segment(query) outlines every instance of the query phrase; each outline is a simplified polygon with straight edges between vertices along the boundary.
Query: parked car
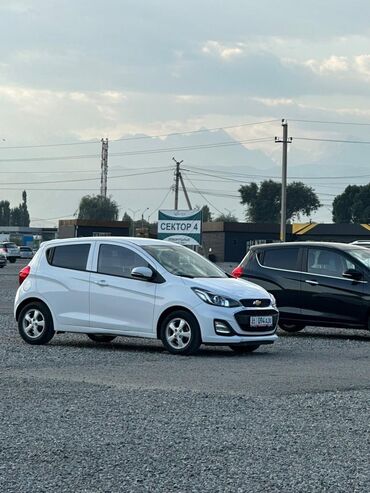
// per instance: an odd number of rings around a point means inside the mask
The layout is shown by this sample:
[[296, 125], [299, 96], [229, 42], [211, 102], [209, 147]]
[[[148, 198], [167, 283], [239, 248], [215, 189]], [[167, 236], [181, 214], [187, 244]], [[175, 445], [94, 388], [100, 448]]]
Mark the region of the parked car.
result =
[[231, 278], [209, 261], [186, 247], [163, 241], [138, 238], [115, 238], [81, 238], [44, 242], [27, 267], [19, 271], [20, 285], [16, 295], [14, 311], [21, 337], [30, 344], [44, 344], [51, 340], [56, 332], [72, 332], [85, 333], [95, 342], [109, 342], [119, 335], [161, 339], [166, 349], [173, 354], [193, 354], [202, 343], [228, 345], [237, 352], [250, 353], [263, 344], [272, 344], [277, 338], [276, 332], [278, 317], [274, 297], [255, 284], [241, 282]]
[[0, 253], [4, 253], [7, 258], [7, 260], [11, 263], [15, 263], [17, 258], [19, 258], [19, 247], [15, 244], [16, 243], [3, 241], [4, 242], [0, 242]]
[[348, 244], [316, 242], [291, 243], [260, 245], [252, 247], [240, 264], [233, 271], [232, 276], [256, 283], [274, 295], [280, 314], [279, 327], [289, 332], [301, 331], [306, 325], [348, 328], [368, 329], [370, 325], [370, 251], [364, 247]]
[[0, 252], [0, 268], [2, 268], [7, 265], [7, 259], [5, 254]]
[[31, 259], [33, 256], [33, 252], [32, 248], [26, 246], [22, 246], [19, 248], [20, 258], [23, 259]]

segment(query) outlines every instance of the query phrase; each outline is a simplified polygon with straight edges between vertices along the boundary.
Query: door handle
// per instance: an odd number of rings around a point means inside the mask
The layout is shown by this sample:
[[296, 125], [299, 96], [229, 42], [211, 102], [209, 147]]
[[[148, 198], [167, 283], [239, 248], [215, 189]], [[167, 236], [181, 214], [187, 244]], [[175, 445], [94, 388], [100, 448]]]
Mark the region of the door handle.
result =
[[97, 285], [103, 287], [109, 286], [108, 285], [107, 281], [103, 280], [94, 280], [96, 281], [92, 281]]
[[318, 285], [319, 283], [317, 281], [311, 280], [305, 280], [306, 283], [312, 285]]

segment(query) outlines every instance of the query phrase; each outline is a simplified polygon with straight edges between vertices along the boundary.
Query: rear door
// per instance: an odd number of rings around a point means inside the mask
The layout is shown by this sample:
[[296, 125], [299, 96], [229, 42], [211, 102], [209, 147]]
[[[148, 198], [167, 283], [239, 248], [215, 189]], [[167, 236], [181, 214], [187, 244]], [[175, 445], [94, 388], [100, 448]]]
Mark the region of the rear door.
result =
[[107, 242], [98, 242], [98, 248], [96, 252], [95, 267], [96, 272], [91, 275], [90, 302], [91, 309], [90, 314], [91, 327], [106, 331], [118, 331], [134, 335], [153, 336], [153, 317], [157, 286], [155, 282], [131, 278], [131, 270], [135, 267], [151, 267], [146, 259], [131, 247], [117, 243]]
[[361, 266], [357, 265], [354, 260], [343, 252], [334, 248], [314, 247], [306, 247], [304, 258], [304, 272], [302, 276], [302, 314], [305, 319], [311, 320], [313, 324], [327, 323], [333, 326], [362, 325], [367, 318], [368, 307], [363, 298], [366, 280], [357, 281], [343, 277], [343, 273], [349, 269], [363, 270]]
[[275, 296], [280, 313], [281, 318], [285, 320], [300, 320], [301, 314], [302, 248], [299, 246], [283, 246], [277, 247], [254, 249], [251, 254], [252, 257], [245, 267], [245, 275], [246, 279], [259, 285]]
[[89, 264], [92, 258], [92, 243], [87, 241], [79, 243], [74, 242], [57, 245], [47, 248], [37, 270], [37, 289], [50, 307], [55, 319], [55, 328], [61, 330], [82, 331], [89, 326], [89, 287], [90, 279]]

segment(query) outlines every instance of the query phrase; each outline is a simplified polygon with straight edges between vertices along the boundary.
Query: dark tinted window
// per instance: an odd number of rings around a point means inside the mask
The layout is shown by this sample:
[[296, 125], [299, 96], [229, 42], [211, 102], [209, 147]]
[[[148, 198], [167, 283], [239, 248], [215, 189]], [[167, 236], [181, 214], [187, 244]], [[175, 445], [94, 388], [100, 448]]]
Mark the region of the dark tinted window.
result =
[[308, 251], [307, 272], [311, 273], [325, 275], [333, 277], [341, 277], [346, 270], [351, 269], [355, 269], [355, 265], [343, 255], [332, 250], [315, 248], [310, 248]]
[[[262, 264], [267, 267], [277, 268], [281, 269], [292, 270], [299, 270], [298, 265], [298, 258], [299, 248], [271, 248], [263, 252], [262, 259]], [[262, 255], [259, 255], [260, 260]]]
[[52, 265], [58, 267], [71, 269], [76, 270], [86, 270], [86, 267], [90, 248], [90, 244], [77, 244], [73, 245], [69, 245], [57, 246], [50, 249], [46, 252], [48, 262]]
[[104, 244], [100, 246], [98, 262], [98, 273], [112, 275], [129, 278], [131, 277], [131, 272], [134, 267], [150, 267], [148, 263], [139, 255], [135, 252], [127, 248], [115, 245]]

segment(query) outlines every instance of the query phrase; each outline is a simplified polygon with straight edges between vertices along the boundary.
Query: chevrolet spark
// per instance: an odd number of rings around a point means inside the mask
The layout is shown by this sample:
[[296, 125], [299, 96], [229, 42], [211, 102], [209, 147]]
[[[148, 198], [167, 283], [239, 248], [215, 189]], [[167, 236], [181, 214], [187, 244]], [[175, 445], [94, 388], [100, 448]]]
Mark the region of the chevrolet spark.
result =
[[128, 336], [160, 339], [167, 350], [175, 354], [193, 354], [202, 343], [228, 345], [236, 352], [250, 353], [263, 344], [272, 344], [277, 338], [276, 331], [278, 315], [274, 297], [261, 287], [251, 283], [230, 278], [211, 262], [188, 248], [167, 241], [124, 237], [98, 238], [94, 237], [51, 241], [43, 243], [31, 262], [19, 273], [20, 285], [15, 298], [14, 314], [18, 324], [20, 336], [29, 344], [44, 344], [50, 341], [55, 334], [68, 332], [83, 333], [96, 342], [111, 342], [118, 336]]

